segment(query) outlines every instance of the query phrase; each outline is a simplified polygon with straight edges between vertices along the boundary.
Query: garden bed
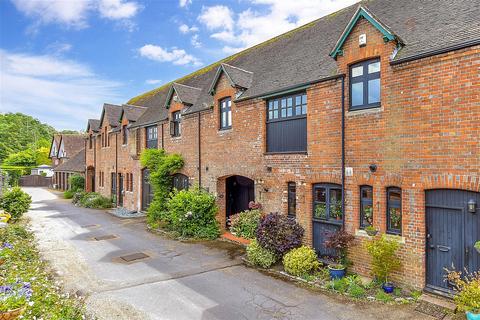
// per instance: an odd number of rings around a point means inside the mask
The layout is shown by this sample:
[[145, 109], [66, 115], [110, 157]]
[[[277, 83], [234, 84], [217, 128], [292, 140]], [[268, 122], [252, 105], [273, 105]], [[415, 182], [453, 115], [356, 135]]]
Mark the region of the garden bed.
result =
[[[21, 285], [21, 290], [25, 291], [23, 308], [24, 306], [23, 318], [28, 319], [64, 319], [75, 320], [86, 319], [82, 300], [73, 294], [63, 293], [61, 290], [61, 283], [53, 278], [52, 273], [47, 262], [42, 260], [36, 246], [33, 235], [30, 231], [27, 230], [24, 222], [19, 222], [15, 224], [10, 224], [4, 228], [0, 229], [0, 243], [3, 249], [2, 257], [4, 261], [0, 268], [0, 274], [1, 286], [4, 297], [8, 296], [9, 288]], [[5, 300], [0, 303], [0, 308], [12, 309], [5, 305]]]
[[384, 303], [401, 304], [415, 303], [422, 292], [403, 290], [398, 288], [391, 294], [384, 293], [380, 284], [373, 282], [363, 280], [359, 277], [353, 274], [347, 275], [344, 279], [334, 281], [330, 280], [327, 267], [322, 267], [315, 273], [311, 275], [307, 275], [300, 277], [294, 276], [284, 271], [282, 264], [278, 263], [268, 268], [260, 268], [251, 263], [245, 256], [242, 260], [247, 267], [254, 268], [264, 273], [266, 273], [275, 277], [301, 284], [319, 290], [330, 293], [339, 294], [358, 301], [376, 301]]

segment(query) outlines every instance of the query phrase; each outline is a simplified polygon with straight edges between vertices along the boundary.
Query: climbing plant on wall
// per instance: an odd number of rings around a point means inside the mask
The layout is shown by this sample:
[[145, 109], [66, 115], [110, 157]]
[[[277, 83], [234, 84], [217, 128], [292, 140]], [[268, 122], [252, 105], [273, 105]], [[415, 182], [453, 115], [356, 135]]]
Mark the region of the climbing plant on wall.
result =
[[141, 155], [141, 165], [149, 169], [150, 173], [149, 180], [154, 192], [154, 196], [147, 211], [147, 219], [149, 224], [155, 226], [162, 222], [164, 219], [167, 201], [172, 187], [172, 175], [182, 168], [185, 162], [180, 154], [168, 154], [162, 149], [145, 149]]

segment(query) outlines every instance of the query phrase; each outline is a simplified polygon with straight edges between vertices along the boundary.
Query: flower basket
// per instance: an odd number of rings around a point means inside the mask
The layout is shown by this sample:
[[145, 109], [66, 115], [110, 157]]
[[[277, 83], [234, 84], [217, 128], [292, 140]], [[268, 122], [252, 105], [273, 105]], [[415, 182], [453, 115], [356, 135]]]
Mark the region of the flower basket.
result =
[[367, 234], [368, 235], [372, 237], [377, 235], [378, 234], [378, 230], [367, 229], [365, 230]]
[[12, 320], [17, 318], [24, 312], [25, 308], [26, 307], [21, 307], [16, 309], [4, 312], [0, 312], [0, 320]]

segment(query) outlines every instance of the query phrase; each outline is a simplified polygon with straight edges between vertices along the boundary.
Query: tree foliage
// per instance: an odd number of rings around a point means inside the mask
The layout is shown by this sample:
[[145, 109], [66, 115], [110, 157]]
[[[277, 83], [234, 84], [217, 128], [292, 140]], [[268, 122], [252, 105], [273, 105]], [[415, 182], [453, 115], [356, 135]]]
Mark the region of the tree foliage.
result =
[[[35, 163], [32, 165], [37, 165], [38, 155], [43, 162], [45, 159], [45, 151], [41, 147], [46, 148], [46, 155], [48, 160], [48, 152], [52, 136], [55, 132], [54, 128], [37, 120], [30, 116], [20, 113], [6, 113], [0, 115], [0, 162], [2, 162], [11, 154], [15, 154], [25, 150], [34, 153]], [[22, 154], [15, 157], [23, 161], [29, 160], [32, 164], [31, 154]], [[15, 162], [12, 158], [11, 163]]]

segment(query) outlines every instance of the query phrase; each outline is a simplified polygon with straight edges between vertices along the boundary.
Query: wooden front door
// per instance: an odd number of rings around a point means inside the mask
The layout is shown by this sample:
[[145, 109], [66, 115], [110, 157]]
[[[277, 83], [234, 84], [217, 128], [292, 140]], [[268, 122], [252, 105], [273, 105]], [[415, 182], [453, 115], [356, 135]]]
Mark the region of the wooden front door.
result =
[[340, 185], [334, 184], [315, 184], [313, 187], [313, 202], [312, 206], [313, 210], [313, 227], [313, 246], [319, 257], [325, 257], [327, 258], [336, 256], [336, 252], [333, 250], [325, 248], [324, 242], [329, 234], [338, 231], [343, 226], [342, 197], [342, 190]]
[[149, 181], [149, 170], [145, 168], [142, 172], [142, 211], [146, 211], [148, 208], [153, 199], [154, 193]]
[[118, 206], [123, 207], [124, 190], [123, 175], [124, 174], [120, 173], [118, 175]]
[[449, 283], [445, 281], [446, 269], [455, 269], [459, 271], [469, 270], [470, 272], [479, 270], [480, 266], [480, 254], [475, 250], [474, 245], [476, 241], [480, 240], [480, 226], [479, 209], [475, 213], [469, 212], [467, 204], [470, 199], [480, 204], [480, 193], [460, 190], [444, 189], [426, 191], [425, 201], [426, 205], [426, 254], [427, 258], [426, 269], [426, 284], [428, 289], [435, 290], [442, 292], [451, 292], [452, 288]]

